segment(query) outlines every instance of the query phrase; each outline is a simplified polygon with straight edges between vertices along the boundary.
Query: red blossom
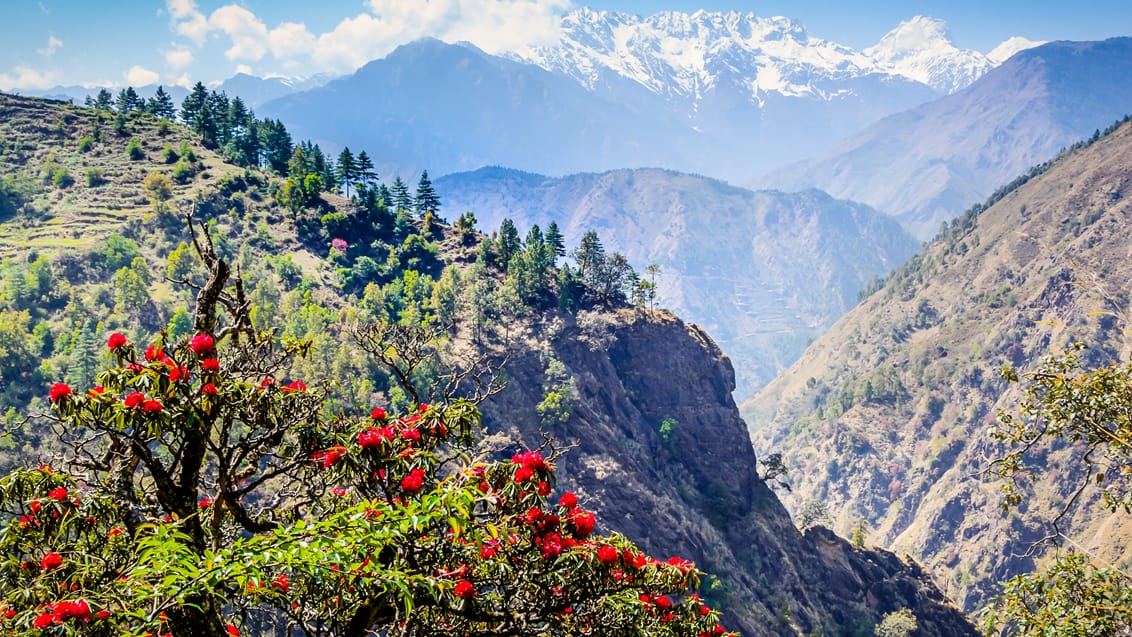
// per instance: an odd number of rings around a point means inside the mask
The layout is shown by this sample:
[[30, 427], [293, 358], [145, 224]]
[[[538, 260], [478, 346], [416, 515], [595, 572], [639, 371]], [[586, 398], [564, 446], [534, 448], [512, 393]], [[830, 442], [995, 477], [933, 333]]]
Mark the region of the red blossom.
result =
[[145, 413], [160, 413], [163, 409], [163, 405], [159, 402], [155, 400], [146, 400], [143, 404], [142, 408]]
[[425, 475], [422, 469], [419, 468], [411, 470], [409, 474], [404, 477], [401, 482], [401, 489], [407, 494], [415, 494], [422, 488]]
[[178, 366], [170, 369], [168, 376], [170, 381], [175, 382], [182, 380], [189, 380], [189, 370], [183, 366]]
[[324, 468], [328, 468], [336, 464], [347, 452], [346, 448], [340, 445], [336, 445], [326, 450], [317, 451], [311, 455], [311, 460], [320, 465]]
[[230, 637], [239, 637], [239, 631], [237, 627], [233, 625], [229, 624], [225, 627], [227, 632]]
[[534, 477], [534, 471], [530, 468], [526, 466], [520, 466], [515, 473], [514, 479], [516, 483], [522, 483]]
[[615, 564], [619, 559], [619, 553], [616, 548], [610, 545], [603, 545], [597, 552], [597, 557], [602, 564], [609, 566]]
[[49, 496], [50, 498], [59, 502], [62, 502], [66, 500], [68, 496], [68, 492], [66, 488], [62, 487], [58, 487], [49, 491]]
[[218, 359], [214, 358], [207, 358], [200, 361], [200, 364], [202, 371], [212, 373], [220, 372], [220, 365]]
[[281, 389], [285, 392], [290, 393], [288, 392], [306, 391], [307, 387], [305, 383], [299, 380], [295, 380], [288, 384], [284, 385]]
[[332, 494], [338, 497], [342, 497], [346, 496], [348, 492], [345, 488], [339, 487], [334, 487], [332, 490]]
[[134, 408], [142, 407], [146, 399], [144, 395], [140, 392], [135, 391], [127, 395], [123, 401], [124, 406], [131, 409]]
[[97, 612], [96, 615], [97, 619], [102, 620], [107, 620], [110, 616], [110, 611], [103, 609]]
[[404, 440], [411, 442], [418, 442], [421, 437], [420, 431], [415, 428], [408, 428], [401, 432], [400, 437]]
[[62, 399], [71, 395], [72, 393], [70, 386], [65, 383], [55, 383], [50, 389], [49, 394], [51, 402], [55, 403]]
[[151, 362], [155, 361], [159, 361], [163, 362], [168, 360], [167, 354], [155, 344], [148, 346], [144, 355], [146, 360]]
[[88, 392], [88, 396], [92, 398], [98, 397], [104, 393], [104, 387], [100, 385], [91, 388]]
[[214, 503], [213, 499], [209, 498], [203, 498], [198, 502], [198, 506], [203, 509], [209, 507]]
[[583, 538], [588, 537], [593, 531], [596, 524], [596, 520], [593, 514], [577, 508], [574, 508], [567, 514], [567, 518], [574, 529], [576, 535]]
[[201, 388], [201, 392], [206, 395], [215, 396], [218, 392], [218, 391], [215, 385], [211, 383], [205, 383]]
[[387, 419], [387, 413], [382, 407], [376, 407], [371, 411], [370, 418], [376, 420], [383, 421]]
[[112, 350], [115, 350], [123, 347], [127, 345], [128, 341], [126, 336], [120, 333], [115, 332], [110, 335], [107, 341], [107, 347]]
[[545, 497], [550, 494], [550, 485], [544, 481], [540, 481], [538, 484], [538, 492], [540, 496]]
[[54, 569], [62, 565], [63, 561], [62, 556], [54, 552], [49, 552], [42, 557], [41, 566], [42, 570], [46, 572]]
[[569, 510], [575, 509], [579, 503], [574, 493], [570, 492], [566, 492], [560, 497], [559, 505]]
[[277, 589], [284, 593], [289, 592], [289, 582], [287, 574], [280, 574], [272, 581], [272, 585]]
[[393, 429], [386, 427], [375, 429], [371, 427], [363, 431], [358, 434], [358, 444], [364, 449], [380, 449], [384, 443], [392, 440], [394, 436]]
[[193, 336], [188, 345], [190, 350], [200, 358], [214, 350], [214, 341], [212, 336], [208, 334], [198, 334]]
[[34, 628], [43, 629], [50, 627], [54, 622], [54, 617], [52, 613], [43, 613], [34, 619]]
[[467, 580], [461, 580], [456, 583], [454, 592], [456, 596], [461, 599], [468, 600], [474, 599], [477, 593], [473, 584]]

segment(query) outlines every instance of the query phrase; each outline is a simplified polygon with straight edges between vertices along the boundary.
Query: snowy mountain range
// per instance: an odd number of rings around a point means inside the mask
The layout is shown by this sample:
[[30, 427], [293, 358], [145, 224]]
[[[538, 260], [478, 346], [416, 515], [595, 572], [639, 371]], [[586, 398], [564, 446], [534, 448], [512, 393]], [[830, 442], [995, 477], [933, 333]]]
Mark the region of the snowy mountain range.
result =
[[562, 21], [562, 37], [558, 44], [511, 52], [511, 56], [572, 77], [592, 90], [608, 80], [611, 73], [631, 80], [672, 100], [695, 103], [722, 82], [740, 82], [760, 106], [768, 93], [831, 99], [845, 88], [831, 90], [829, 84], [875, 74], [923, 83], [940, 93], [950, 93], [963, 88], [1016, 51], [1042, 43], [1014, 37], [990, 55], [954, 46], [945, 21], [919, 16], [902, 23], [873, 46], [861, 51], [810, 35], [800, 23], [785, 17], [762, 17], [752, 13], [698, 11], [694, 13], [662, 12], [645, 18], [632, 14], [583, 8], [567, 14]]

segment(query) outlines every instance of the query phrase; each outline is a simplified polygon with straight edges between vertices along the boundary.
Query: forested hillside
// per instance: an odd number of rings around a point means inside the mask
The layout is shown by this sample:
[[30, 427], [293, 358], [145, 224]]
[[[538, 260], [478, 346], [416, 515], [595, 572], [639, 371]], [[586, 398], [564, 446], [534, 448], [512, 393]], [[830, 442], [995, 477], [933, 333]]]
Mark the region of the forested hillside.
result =
[[[128, 342], [154, 366], [162, 347], [183, 349], [194, 331], [193, 296], [206, 280], [180, 213], [191, 211], [242, 284], [228, 288], [257, 330], [270, 330], [298, 354], [272, 378], [285, 394], [320, 388], [325, 416], [370, 414], [375, 404], [399, 414], [446, 387], [440, 368], [422, 364], [406, 381], [421, 392], [416, 397], [380, 360], [388, 349], [361, 346], [355, 336], [368, 325], [430, 330], [442, 359], [503, 366], [507, 387], [484, 405], [484, 428], [476, 453], [497, 460], [542, 444], [546, 432], [564, 449], [559, 487], [579, 492], [610, 531], [622, 531], [652, 554], [689, 556], [707, 571], [700, 589], [704, 599], [726, 611], [725, 622], [750, 634], [842, 633], [867, 635], [888, 613], [913, 612], [924, 635], [973, 635], [971, 626], [915, 565], [819, 531], [801, 534], [761, 478], [733, 401], [734, 377], [728, 361], [702, 330], [646, 306], [650, 288], [621, 255], [603, 250], [596, 234], [585, 236], [575, 250], [576, 267], [555, 267], [567, 244], [552, 230], [512, 227], [489, 238], [475, 231], [473, 215], [462, 214], [449, 226], [426, 173], [413, 194], [397, 180], [387, 188], [340, 153], [333, 172], [318, 166], [316, 145], [288, 142], [260, 149], [290, 147], [286, 161], [263, 150], [239, 154], [239, 140], [264, 142], [286, 130], [275, 122], [234, 127], [210, 118], [221, 109], [189, 110], [192, 130], [139, 108], [97, 109], [3, 96], [0, 100], [4, 206], [0, 242], [5, 248], [2, 320], [6, 338], [2, 391], [7, 409], [4, 465], [38, 465], [58, 450], [56, 431], [43, 415], [71, 400], [53, 382], [85, 392]], [[324, 468], [334, 464], [327, 451], [313, 457]], [[218, 151], [244, 164], [226, 163]]]

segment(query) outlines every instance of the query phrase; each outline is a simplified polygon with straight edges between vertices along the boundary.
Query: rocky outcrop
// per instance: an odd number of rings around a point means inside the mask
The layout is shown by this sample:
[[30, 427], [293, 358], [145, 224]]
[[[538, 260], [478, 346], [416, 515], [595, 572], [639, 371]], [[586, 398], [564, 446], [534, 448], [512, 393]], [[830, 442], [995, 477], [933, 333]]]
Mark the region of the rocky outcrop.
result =
[[726, 624], [748, 635], [869, 634], [884, 613], [910, 607], [920, 619], [921, 635], [975, 635], [974, 629], [918, 566], [887, 552], [858, 548], [822, 528], [800, 533], [773, 492], [756, 474], [756, 462], [746, 428], [731, 397], [735, 377], [729, 361], [701, 329], [665, 312], [623, 309], [555, 316], [525, 335], [528, 347], [518, 348], [507, 366], [510, 387], [484, 407], [489, 439], [507, 453], [512, 445], [538, 445], [542, 440], [535, 406], [543, 397], [544, 372], [550, 359], [560, 361], [574, 381], [574, 410], [565, 422], [548, 423], [540, 429], [570, 449], [558, 460], [560, 486], [577, 491], [610, 530], [622, 532], [658, 558], [678, 555], [694, 560], [699, 567], [718, 579], [706, 595], [728, 612]]

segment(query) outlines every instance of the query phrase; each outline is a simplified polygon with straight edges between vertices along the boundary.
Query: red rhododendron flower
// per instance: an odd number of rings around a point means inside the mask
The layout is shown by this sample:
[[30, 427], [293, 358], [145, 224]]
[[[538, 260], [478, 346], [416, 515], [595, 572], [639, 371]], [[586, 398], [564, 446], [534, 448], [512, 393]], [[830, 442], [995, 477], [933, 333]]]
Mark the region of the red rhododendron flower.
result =
[[548, 483], [544, 481], [540, 481], [538, 484], [538, 494], [543, 497], [549, 496], [550, 492], [550, 487]]
[[422, 469], [418, 468], [411, 471], [402, 479], [401, 484], [402, 490], [407, 494], [415, 494], [422, 488], [425, 475]]
[[198, 506], [203, 509], [208, 507], [212, 505], [214, 501], [210, 498], [205, 498], [198, 501]]
[[419, 412], [423, 413], [427, 411], [430, 407], [431, 406], [427, 403], [422, 403], [418, 405], [418, 408]]
[[100, 620], [104, 620], [110, 618], [110, 612], [104, 609], [100, 610], [96, 613], [96, 617]]
[[540, 546], [541, 554], [544, 559], [555, 559], [562, 553], [563, 547], [561, 536], [557, 533], [550, 533], [536, 541]]
[[275, 383], [275, 379], [271, 377], [265, 377], [259, 385], [260, 389], [265, 389], [271, 386]]
[[596, 523], [595, 516], [591, 513], [578, 509], [574, 509], [567, 515], [576, 533], [580, 537], [587, 537], [592, 533]]
[[188, 346], [191, 351], [199, 357], [212, 352], [214, 348], [214, 341], [211, 335], [207, 334], [196, 334], [190, 341]]
[[168, 358], [166, 353], [155, 344], [148, 347], [145, 352], [145, 359], [150, 362], [157, 361], [166, 361]]
[[282, 389], [284, 392], [305, 391], [308, 389], [304, 382], [296, 380], [288, 384], [283, 386]]
[[492, 558], [495, 556], [497, 551], [496, 547], [488, 544], [484, 544], [481, 548], [480, 553], [481, 559], [487, 560]]
[[239, 637], [239, 631], [237, 627], [233, 625], [229, 624], [230, 625], [226, 625], [226, 630], [228, 634], [232, 637]]
[[219, 392], [213, 383], [207, 383], [201, 387], [201, 392], [207, 395], [214, 396]]
[[120, 333], [115, 332], [110, 335], [107, 342], [107, 347], [112, 350], [115, 350], [125, 346], [128, 342], [126, 336]]
[[88, 392], [88, 396], [92, 398], [102, 395], [105, 391], [103, 386], [99, 385], [91, 388]]
[[539, 452], [535, 451], [529, 451], [517, 454], [512, 459], [512, 463], [521, 465], [534, 471], [544, 471], [548, 469], [547, 465]]
[[575, 494], [571, 492], [566, 492], [560, 497], [559, 505], [569, 510], [575, 509], [579, 503]]
[[176, 382], [182, 380], [187, 380], [189, 377], [189, 370], [183, 366], [178, 366], [176, 367], [172, 367], [169, 372], [168, 377], [171, 382]]
[[52, 613], [45, 613], [36, 617], [34, 621], [34, 628], [44, 629], [50, 626], [54, 623], [54, 618]]
[[203, 371], [212, 373], [219, 372], [220, 368], [218, 359], [214, 358], [208, 358], [200, 361], [200, 366]]
[[146, 399], [143, 393], [135, 391], [127, 395], [123, 401], [125, 407], [130, 408], [142, 407]]
[[326, 450], [314, 452], [311, 456], [311, 460], [325, 468], [329, 468], [338, 462], [342, 456], [346, 455], [347, 450], [339, 444]]
[[414, 428], [410, 428], [401, 432], [400, 437], [405, 440], [409, 442], [418, 442], [421, 437], [420, 431]]
[[53, 404], [64, 398], [71, 395], [72, 393], [70, 386], [65, 383], [56, 383], [51, 388], [49, 392], [50, 399]]
[[466, 580], [461, 580], [456, 583], [454, 592], [457, 597], [466, 600], [474, 599], [476, 596], [476, 591], [474, 585], [470, 582]]
[[597, 556], [600, 562], [605, 565], [612, 565], [616, 563], [620, 556], [616, 548], [610, 545], [605, 545], [597, 550]]
[[289, 582], [287, 574], [280, 574], [272, 581], [272, 585], [277, 589], [285, 593], [289, 592]]
[[364, 449], [377, 449], [381, 448], [383, 444], [394, 439], [394, 434], [392, 428], [386, 427], [375, 429], [371, 427], [359, 433], [358, 438], [359, 445]]
[[387, 417], [387, 413], [382, 407], [377, 407], [372, 410], [370, 417], [371, 419], [384, 421]]
[[163, 409], [163, 405], [159, 402], [155, 400], [146, 400], [143, 404], [142, 408], [145, 413], [160, 413]]
[[62, 565], [63, 561], [62, 556], [57, 553], [49, 552], [42, 557], [41, 566], [43, 571], [50, 571]]
[[347, 494], [347, 490], [342, 487], [334, 487], [332, 490], [332, 494], [338, 497], [343, 497]]
[[672, 602], [665, 596], [659, 596], [654, 599], [654, 602], [658, 608], [665, 610], [669, 610], [672, 606]]
[[514, 479], [516, 483], [522, 483], [527, 481], [534, 477], [534, 471], [528, 467], [524, 466], [520, 466], [515, 473]]
[[62, 502], [66, 500], [68, 496], [68, 492], [66, 488], [62, 487], [58, 487], [49, 491], [49, 496], [50, 498], [59, 502]]

